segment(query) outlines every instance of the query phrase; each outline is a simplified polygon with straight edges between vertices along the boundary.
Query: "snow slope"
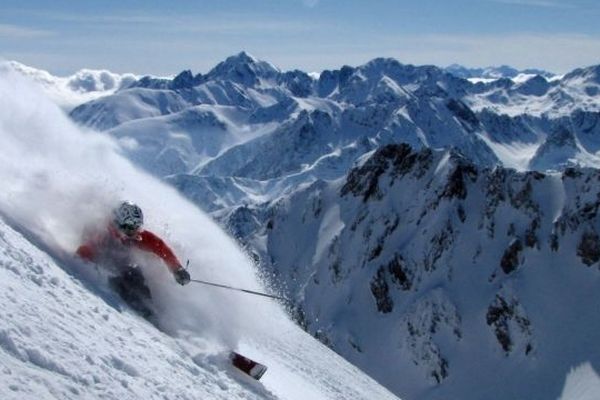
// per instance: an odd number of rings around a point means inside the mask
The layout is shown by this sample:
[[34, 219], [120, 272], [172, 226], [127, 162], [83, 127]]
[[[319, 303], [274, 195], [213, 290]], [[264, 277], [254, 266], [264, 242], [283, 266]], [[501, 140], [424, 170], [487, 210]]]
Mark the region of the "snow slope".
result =
[[576, 398], [583, 392], [600, 397], [597, 383], [600, 358], [596, 339], [600, 333], [597, 306], [600, 302], [600, 235], [598, 169], [570, 169], [561, 174], [521, 173], [498, 167], [492, 170], [480, 168], [455, 152], [412, 149], [405, 144], [383, 146], [341, 180], [317, 182], [277, 201], [266, 210], [256, 209], [255, 215], [266, 219], [247, 239], [267, 268], [271, 267], [297, 305], [297, 319], [308, 331], [403, 398], [434, 399], [549, 399]]
[[600, 376], [596, 371], [588, 362], [572, 370], [567, 377], [563, 391], [563, 392], [559, 400], [596, 400], [600, 391]]
[[[271, 315], [262, 314], [271, 324], [269, 333], [256, 338], [250, 333], [238, 344], [242, 351], [267, 364], [270, 368], [259, 385], [227, 366], [226, 349], [222, 344], [202, 337], [199, 333], [182, 332], [174, 336], [165, 334], [128, 310], [117, 297], [97, 283], [93, 284], [81, 278], [74, 265], [69, 268], [57, 265], [54, 259], [31, 243], [28, 239], [0, 221], [0, 307], [3, 317], [0, 332], [0, 399], [71, 399], [88, 398], [121, 399], [157, 398], [166, 399], [347, 399], [396, 398], [369, 378], [303, 332], [274, 307]], [[194, 296], [194, 288], [186, 288], [188, 296]]]
[[[111, 399], [161, 398], [252, 399], [348, 399], [395, 398], [392, 394], [295, 326], [277, 304], [250, 296], [193, 285], [179, 287], [161, 264], [141, 253], [138, 258], [152, 290], [158, 328], [133, 314], [106, 286], [106, 273], [72, 256], [86, 226], [102, 224], [111, 204], [121, 198], [133, 199], [145, 209], [148, 228], [163, 236], [183, 259], [189, 258], [192, 277], [265, 291], [249, 259], [226, 234], [205, 215], [170, 188], [138, 170], [119, 154], [119, 147], [110, 139], [90, 131], [82, 132], [29, 83], [11, 71], [0, 71], [0, 135], [2, 139], [0, 211], [0, 399], [106, 398]], [[228, 366], [224, 359], [228, 349], [238, 349], [271, 367], [260, 383], [252, 382]]]

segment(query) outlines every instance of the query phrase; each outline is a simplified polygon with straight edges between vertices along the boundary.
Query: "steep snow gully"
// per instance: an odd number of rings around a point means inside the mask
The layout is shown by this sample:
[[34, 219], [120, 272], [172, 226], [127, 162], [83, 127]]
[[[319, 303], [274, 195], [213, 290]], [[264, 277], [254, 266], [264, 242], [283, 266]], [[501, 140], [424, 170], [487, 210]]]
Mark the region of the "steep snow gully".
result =
[[[167, 240], [181, 259], [189, 259], [192, 277], [264, 291], [249, 259], [217, 225], [168, 186], [138, 170], [118, 154], [118, 149], [109, 138], [91, 131], [82, 132], [36, 88], [12, 71], [3, 68], [0, 72], [0, 183], [0, 399], [58, 398], [151, 399], [395, 399], [392, 394], [295, 326], [278, 304], [265, 299], [201, 286], [178, 286], [160, 262], [140, 256], [140, 263], [152, 289], [160, 330], [131, 312], [108, 288], [103, 272], [72, 256], [85, 228], [102, 223], [111, 205], [122, 199], [133, 199], [144, 208], [148, 227]], [[227, 349], [237, 349], [271, 367], [260, 383], [250, 380], [227, 365]]]

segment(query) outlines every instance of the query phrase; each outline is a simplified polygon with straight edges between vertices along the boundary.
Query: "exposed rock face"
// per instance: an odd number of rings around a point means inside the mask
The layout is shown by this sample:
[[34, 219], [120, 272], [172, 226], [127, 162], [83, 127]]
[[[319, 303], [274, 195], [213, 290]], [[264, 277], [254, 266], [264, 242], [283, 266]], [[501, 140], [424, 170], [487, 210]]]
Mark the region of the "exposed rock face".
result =
[[520, 262], [519, 258], [520, 254], [523, 249], [522, 243], [520, 239], [514, 239], [509, 245], [501, 259], [500, 265], [505, 274], [509, 274], [515, 270], [519, 266]]
[[396, 254], [387, 264], [379, 267], [376, 274], [372, 279], [370, 285], [371, 291], [376, 302], [377, 310], [382, 313], [389, 313], [393, 311], [394, 302], [390, 295], [390, 284], [392, 289], [397, 288], [406, 291], [410, 290], [412, 285], [411, 278], [413, 271], [407, 268], [402, 257]]
[[524, 351], [527, 356], [533, 349], [533, 345], [531, 341], [532, 332], [531, 327], [531, 323], [518, 301], [514, 298], [505, 299], [502, 294], [497, 294], [494, 300], [488, 308], [486, 315], [486, 321], [489, 326], [492, 327], [497, 340], [502, 349], [507, 355], [516, 349], [515, 347], [518, 342], [524, 342]]
[[194, 76], [190, 70], [185, 70], [176, 76], [170, 84], [169, 87], [174, 90], [181, 89], [191, 88], [201, 83], [202, 79], [201, 74]]
[[590, 266], [594, 264], [600, 260], [600, 238], [596, 232], [585, 231], [582, 236], [577, 249], [577, 254], [581, 259], [582, 262], [588, 266]]
[[[562, 174], [523, 173], [501, 168], [480, 168], [454, 151], [413, 150], [407, 145], [391, 144], [380, 148], [351, 171], [345, 179], [330, 182], [318, 181], [257, 214], [265, 216], [265, 229], [258, 232], [258, 243], [267, 243], [262, 263], [286, 282], [290, 297], [302, 299], [302, 319], [305, 329], [376, 376], [394, 385], [396, 381], [364, 360], [384, 357], [374, 349], [384, 346], [389, 357], [385, 361], [419, 376], [423, 384], [443, 387], [453, 381], [450, 377], [465, 373], [454, 366], [467, 361], [457, 354], [470, 351], [470, 344], [461, 344], [467, 337], [490, 338], [486, 346], [471, 350], [480, 355], [500, 351], [506, 360], [516, 359], [534, 369], [534, 359], [547, 350], [540, 342], [539, 332], [556, 316], [547, 312], [548, 302], [560, 303], [559, 297], [577, 296], [577, 290], [557, 294], [555, 299], [537, 295], [548, 292], [547, 280], [556, 279], [555, 290], [578, 264], [591, 265], [600, 261], [600, 239], [596, 233], [600, 204], [600, 173], [594, 170], [567, 170]], [[369, 326], [369, 335], [363, 332], [358, 326]], [[340, 316], [352, 315], [347, 321]]]
[[391, 274], [392, 281], [402, 289], [406, 291], [411, 289], [412, 285], [411, 278], [411, 271], [406, 268], [404, 260], [401, 256], [395, 256], [387, 265], [388, 272]]
[[428, 166], [431, 158], [431, 151], [427, 149], [421, 152], [413, 152], [410, 146], [406, 144], [401, 144], [397, 145], [393, 144], [381, 148], [361, 167], [351, 171], [341, 191], [342, 196], [352, 193], [355, 196], [362, 196], [363, 202], [367, 202], [371, 197], [380, 198], [382, 194], [379, 185], [379, 178], [384, 172], [388, 172], [392, 178], [390, 185], [393, 184], [393, 180], [404, 175], [413, 169], [417, 177], [421, 175]]
[[455, 99], [450, 99], [447, 104], [448, 109], [453, 112], [456, 116], [468, 124], [472, 126], [476, 126], [479, 122], [478, 118], [472, 110], [466, 105], [462, 102]]
[[421, 299], [411, 305], [402, 318], [403, 334], [407, 335], [403, 345], [407, 348], [412, 360], [426, 375], [428, 380], [434, 384], [439, 384], [449, 376], [449, 363], [434, 338], [443, 333], [447, 334], [455, 341], [459, 341], [461, 337], [461, 320], [454, 305], [440, 290], [434, 290]]
[[463, 200], [467, 195], [466, 182], [467, 180], [474, 182], [477, 178], [478, 173], [476, 167], [472, 164], [465, 162], [460, 162], [454, 169], [448, 178], [448, 182], [442, 194], [442, 196], [450, 198], [455, 197]]
[[370, 288], [371, 286], [371, 291], [376, 301], [377, 310], [382, 313], [390, 313], [393, 309], [393, 301], [389, 295], [389, 288], [388, 284], [386, 280], [386, 273], [384, 268], [380, 267], [375, 275], [371, 281]]

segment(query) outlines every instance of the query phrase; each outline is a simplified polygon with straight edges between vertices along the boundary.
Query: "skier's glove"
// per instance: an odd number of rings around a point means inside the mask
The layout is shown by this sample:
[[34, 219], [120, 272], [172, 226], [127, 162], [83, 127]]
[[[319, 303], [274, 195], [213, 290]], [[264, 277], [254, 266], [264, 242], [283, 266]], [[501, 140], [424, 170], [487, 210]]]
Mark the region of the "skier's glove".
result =
[[187, 270], [182, 267], [179, 267], [174, 273], [175, 281], [181, 285], [185, 285], [189, 283], [191, 278], [190, 275]]

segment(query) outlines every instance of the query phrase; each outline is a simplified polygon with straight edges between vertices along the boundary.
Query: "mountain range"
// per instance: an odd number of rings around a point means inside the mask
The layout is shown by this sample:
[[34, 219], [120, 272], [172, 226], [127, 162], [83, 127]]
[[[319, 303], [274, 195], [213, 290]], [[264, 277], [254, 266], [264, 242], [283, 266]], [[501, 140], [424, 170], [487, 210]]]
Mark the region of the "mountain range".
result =
[[599, 331], [594, 304], [598, 302], [600, 246], [597, 210], [600, 205], [599, 171], [572, 168], [560, 173], [518, 172], [500, 167], [491, 169], [478, 166], [453, 150], [412, 150], [406, 143], [384, 145], [340, 180], [316, 182], [254, 215], [260, 228], [247, 238], [289, 294], [296, 298], [296, 318], [305, 329], [402, 397], [425, 399], [465, 398], [469, 399], [558, 398], [569, 370], [586, 361], [598, 368], [600, 360], [593, 341]]
[[128, 82], [111, 94], [77, 106], [69, 116], [83, 127], [101, 131], [118, 140], [120, 152], [140, 167], [169, 183], [221, 223], [261, 266], [268, 279], [294, 301], [293, 316], [304, 329], [403, 398], [558, 398], [571, 369], [589, 364], [597, 370], [600, 359], [592, 340], [600, 331], [594, 318], [600, 249], [597, 188], [600, 144], [600, 65], [577, 69], [559, 77], [543, 71], [519, 71], [502, 67], [494, 72], [403, 64], [393, 59], [377, 58], [363, 65], [320, 72], [319, 77], [300, 71], [282, 71], [243, 52], [220, 63], [204, 75], [185, 70], [172, 79], [144, 77]]
[[458, 64], [453, 64], [445, 68], [446, 71], [454, 75], [459, 77], [476, 81], [479, 80], [495, 80], [503, 78], [506, 78], [517, 81], [521, 81], [526, 80], [536, 75], [539, 75], [549, 80], [557, 79], [561, 78], [558, 75], [551, 72], [539, 69], [531, 68], [520, 70], [507, 65], [503, 65], [498, 67], [474, 68], [465, 67]]

